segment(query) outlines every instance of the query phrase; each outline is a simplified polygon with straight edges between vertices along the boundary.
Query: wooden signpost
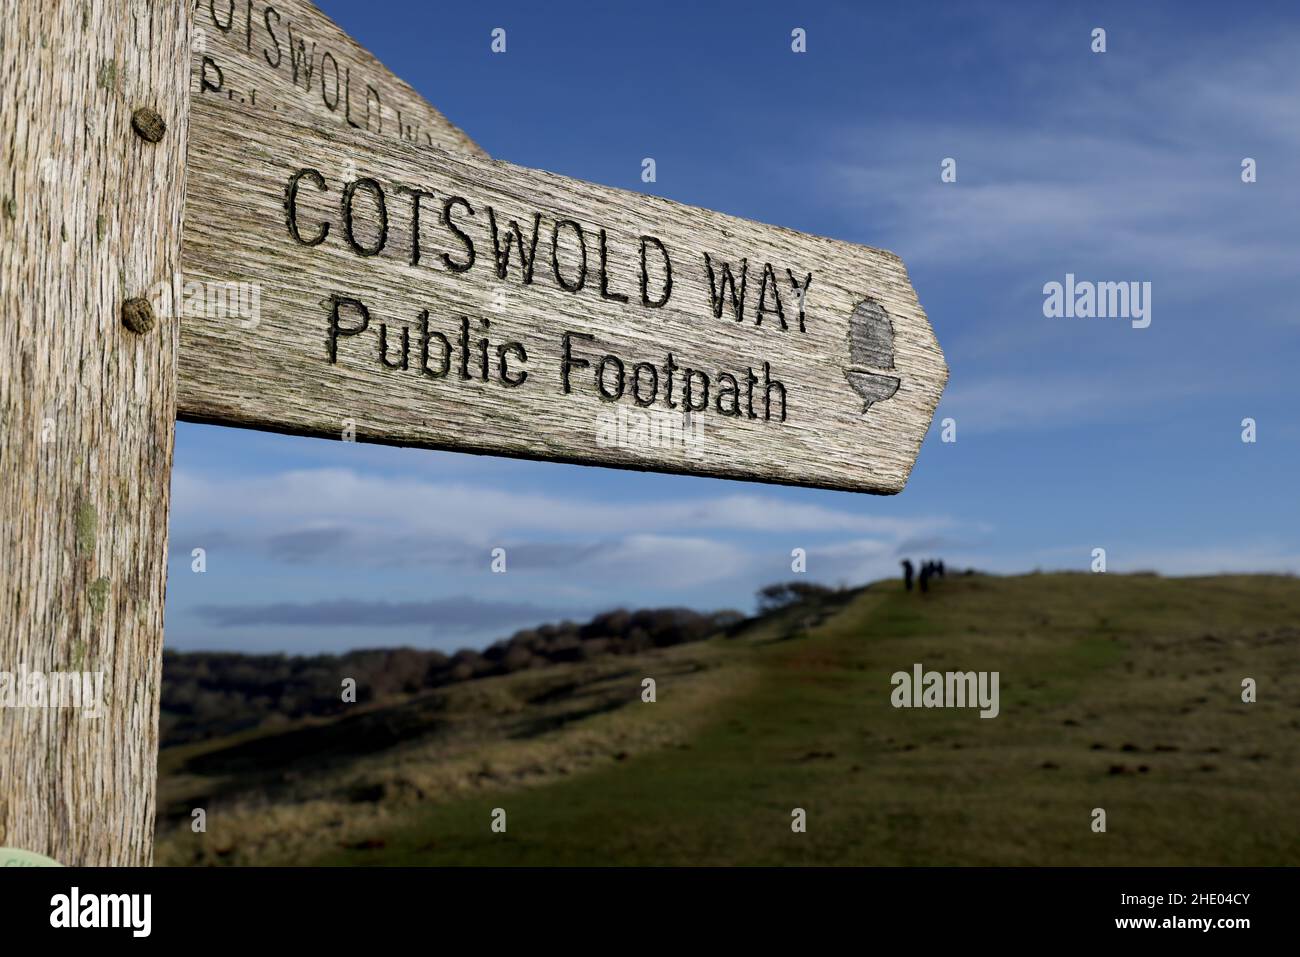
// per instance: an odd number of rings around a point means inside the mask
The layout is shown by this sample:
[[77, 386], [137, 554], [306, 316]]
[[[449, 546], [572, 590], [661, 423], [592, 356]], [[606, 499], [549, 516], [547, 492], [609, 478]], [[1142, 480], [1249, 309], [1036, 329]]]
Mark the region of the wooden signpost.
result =
[[290, 432], [487, 453], [883, 493], [902, 490], [946, 379], [944, 360], [899, 258], [887, 252], [808, 235], [502, 163], [426, 150], [321, 125], [305, 117], [255, 111], [214, 100], [195, 100], [183, 265], [193, 293], [182, 324], [177, 410], [183, 418]]
[[0, 422], [0, 608], [0, 671], [101, 672], [107, 700], [94, 719], [70, 710], [0, 708], [0, 843], [74, 864], [146, 864], [151, 862], [170, 471], [175, 418], [426, 447], [884, 493], [902, 490], [947, 378], [945, 362], [900, 260], [892, 254], [483, 159], [481, 149], [304, 0], [234, 4], [136, 0], [40, 4], [3, 0], [0, 216]]

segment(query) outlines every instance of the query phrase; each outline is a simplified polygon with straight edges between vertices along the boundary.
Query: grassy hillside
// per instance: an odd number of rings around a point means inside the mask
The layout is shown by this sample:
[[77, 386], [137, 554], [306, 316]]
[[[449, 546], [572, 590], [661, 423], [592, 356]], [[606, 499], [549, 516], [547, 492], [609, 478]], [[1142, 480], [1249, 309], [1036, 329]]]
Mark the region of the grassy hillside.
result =
[[[1300, 583], [1289, 577], [1247, 576], [1168, 580], [1150, 576], [1052, 575], [951, 577], [923, 596], [890, 582], [792, 607], [761, 618], [735, 635], [651, 652], [471, 681], [339, 718], [162, 752], [159, 863], [494, 864], [1300, 864]], [[1001, 715], [985, 721], [972, 709], [894, 709], [889, 675], [916, 662], [930, 669], [1000, 671]], [[207, 834], [190, 832], [189, 811], [207, 809]], [[1243, 677], [1258, 681], [1258, 703], [1241, 702]], [[658, 702], [641, 702], [641, 679], [656, 678]], [[807, 833], [791, 833], [793, 808], [807, 810]], [[506, 834], [489, 830], [493, 807], [507, 812]], [[1108, 832], [1092, 833], [1090, 814], [1104, 807]]]

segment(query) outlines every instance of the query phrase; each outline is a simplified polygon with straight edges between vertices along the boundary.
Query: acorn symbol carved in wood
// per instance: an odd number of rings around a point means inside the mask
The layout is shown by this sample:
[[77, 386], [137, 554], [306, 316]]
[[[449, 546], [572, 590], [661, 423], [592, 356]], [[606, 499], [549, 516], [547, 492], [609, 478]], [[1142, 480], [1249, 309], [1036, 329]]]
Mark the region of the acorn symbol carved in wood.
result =
[[874, 403], [887, 400], [896, 394], [901, 380], [896, 376], [881, 374], [881, 370], [894, 371], [893, 326], [886, 309], [877, 301], [869, 298], [858, 304], [850, 318], [848, 336], [851, 368], [845, 369], [845, 376], [850, 386], [864, 401], [863, 414], [867, 413]]

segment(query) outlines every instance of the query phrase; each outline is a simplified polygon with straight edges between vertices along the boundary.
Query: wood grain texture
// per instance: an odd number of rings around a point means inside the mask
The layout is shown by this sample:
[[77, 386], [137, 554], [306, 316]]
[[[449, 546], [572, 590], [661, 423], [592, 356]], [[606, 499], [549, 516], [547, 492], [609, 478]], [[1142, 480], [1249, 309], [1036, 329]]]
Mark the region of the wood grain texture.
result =
[[[169, 486], [173, 446], [176, 324], [164, 317], [145, 335], [127, 332], [119, 315], [125, 297], [144, 296], [179, 267], [188, 117], [188, 4], [162, 0], [45, 1], [2, 0], [0, 204], [0, 409], [0, 671], [103, 672], [106, 702], [94, 718], [77, 709], [0, 708], [0, 842], [78, 865], [149, 864], [152, 854]], [[158, 143], [148, 143], [132, 130], [132, 112], [140, 106], [156, 109], [168, 127]]]
[[[193, 107], [184, 258], [187, 279], [209, 298], [191, 296], [182, 325], [178, 409], [182, 418], [272, 430], [368, 441], [882, 493], [902, 490], [947, 378], [945, 361], [900, 260], [893, 254], [501, 163], [427, 150], [319, 125], [307, 117], [265, 113], [199, 97]], [[525, 255], [539, 223], [530, 282], [515, 241], [502, 278], [498, 255], [513, 221], [523, 230]], [[229, 283], [246, 290], [245, 309], [232, 316], [211, 295]], [[569, 393], [563, 390], [565, 332], [592, 337], [570, 339], [572, 354], [591, 363], [571, 370]], [[341, 331], [362, 327], [362, 312], [350, 299], [364, 305], [370, 318], [363, 333], [335, 336], [331, 362], [330, 325], [337, 304]], [[722, 276], [726, 260], [745, 304], [740, 321]], [[623, 362], [623, 396], [618, 399], [618, 367], [607, 361], [599, 383], [594, 374], [607, 353]], [[672, 287], [663, 306], [664, 275], [660, 246], [671, 261]], [[507, 385], [498, 362], [504, 348], [509, 378], [526, 369], [527, 381]], [[462, 361], [461, 316], [469, 320], [470, 359]], [[421, 191], [418, 257], [413, 232], [416, 188]], [[768, 263], [771, 267], [762, 322], [756, 322]], [[796, 290], [811, 272], [801, 320]], [[738, 415], [727, 374], [742, 382]], [[478, 338], [488, 338], [486, 382]], [[682, 405], [701, 407], [684, 426]], [[712, 384], [705, 404], [701, 372]]]
[[480, 156], [487, 156], [474, 141], [360, 45], [308, 0], [196, 0], [191, 95], [223, 99], [275, 112], [284, 109], [300, 111], [317, 118], [412, 143]]

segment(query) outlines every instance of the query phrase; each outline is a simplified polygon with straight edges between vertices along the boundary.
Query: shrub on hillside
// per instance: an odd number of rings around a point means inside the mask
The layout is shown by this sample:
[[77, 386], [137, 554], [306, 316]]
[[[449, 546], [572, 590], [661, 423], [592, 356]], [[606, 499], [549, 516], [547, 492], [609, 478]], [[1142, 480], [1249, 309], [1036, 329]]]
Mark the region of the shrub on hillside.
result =
[[757, 597], [760, 611], [765, 613], [789, 606], [829, 596], [835, 593], [834, 589], [813, 583], [796, 581], [769, 585], [759, 590]]

